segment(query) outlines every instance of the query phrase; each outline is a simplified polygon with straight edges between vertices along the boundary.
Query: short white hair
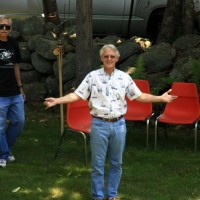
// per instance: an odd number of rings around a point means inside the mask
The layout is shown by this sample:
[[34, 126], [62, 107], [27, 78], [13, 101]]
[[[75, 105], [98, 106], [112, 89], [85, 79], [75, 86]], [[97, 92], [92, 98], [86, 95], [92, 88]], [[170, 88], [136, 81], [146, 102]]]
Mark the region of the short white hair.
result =
[[99, 52], [100, 56], [101, 57], [104, 53], [105, 49], [110, 49], [114, 51], [117, 58], [118, 57], [119, 59], [120, 55], [120, 54], [118, 50], [115, 45], [111, 44], [105, 44], [100, 50], [100, 54]]
[[0, 22], [3, 20], [8, 20], [10, 25], [12, 25], [12, 21], [8, 16], [4, 15], [0, 15]]

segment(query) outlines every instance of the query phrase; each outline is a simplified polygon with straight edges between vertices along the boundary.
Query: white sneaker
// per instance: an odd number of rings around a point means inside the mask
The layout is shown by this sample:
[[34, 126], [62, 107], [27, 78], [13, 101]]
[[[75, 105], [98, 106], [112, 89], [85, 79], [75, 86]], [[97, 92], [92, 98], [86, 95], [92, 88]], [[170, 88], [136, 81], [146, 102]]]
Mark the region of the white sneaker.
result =
[[15, 160], [15, 158], [11, 153], [8, 157], [7, 163], [8, 162], [14, 162]]
[[6, 167], [6, 165], [7, 161], [4, 159], [0, 159], [0, 167]]

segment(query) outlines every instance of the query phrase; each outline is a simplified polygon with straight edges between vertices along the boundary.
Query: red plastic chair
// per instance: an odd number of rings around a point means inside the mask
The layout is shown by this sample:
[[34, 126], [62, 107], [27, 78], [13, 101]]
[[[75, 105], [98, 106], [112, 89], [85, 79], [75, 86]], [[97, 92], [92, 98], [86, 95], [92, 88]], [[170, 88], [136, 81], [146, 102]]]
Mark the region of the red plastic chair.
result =
[[171, 103], [167, 103], [165, 107], [164, 112], [159, 116], [158, 117], [155, 122], [155, 149], [157, 149], [157, 136], [158, 122], [162, 123], [171, 124], [183, 125], [194, 124], [195, 128], [194, 137], [194, 149], [196, 153], [197, 147], [197, 132], [198, 122], [200, 118], [200, 114], [199, 99], [197, 89], [195, 84], [193, 83], [178, 82], [174, 82], [172, 85], [172, 90], [171, 94], [173, 95], [177, 95], [179, 97]]
[[[128, 98], [126, 98], [127, 102], [127, 112], [124, 117], [125, 117], [126, 120], [131, 121], [146, 121], [146, 130], [147, 134], [146, 143], [147, 148], [148, 148], [149, 134], [149, 123], [150, 119], [154, 114], [152, 111], [152, 103], [143, 103], [136, 100], [132, 100], [131, 102]], [[134, 80], [134, 81], [140, 90], [145, 93], [150, 93], [150, 89], [149, 82], [146, 80]]]
[[[66, 122], [68, 130], [72, 131], [74, 133], [79, 133], [83, 136], [84, 142], [85, 161], [85, 165], [87, 165], [87, 136], [90, 132], [90, 130], [91, 122], [92, 118], [90, 114], [90, 110], [88, 105], [88, 101], [80, 100], [75, 102], [67, 104], [66, 115]], [[58, 147], [56, 152], [55, 157], [57, 157], [59, 150], [64, 138], [64, 134], [65, 135], [67, 131], [65, 130], [63, 134], [61, 136]]]

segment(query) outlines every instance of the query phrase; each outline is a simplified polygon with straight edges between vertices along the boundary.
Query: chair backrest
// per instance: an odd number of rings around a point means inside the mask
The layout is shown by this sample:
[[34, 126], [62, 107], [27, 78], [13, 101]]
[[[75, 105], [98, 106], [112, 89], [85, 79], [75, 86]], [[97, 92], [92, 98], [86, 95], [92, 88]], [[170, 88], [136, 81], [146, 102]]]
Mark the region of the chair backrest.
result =
[[90, 114], [90, 110], [88, 105], [88, 101], [86, 100], [80, 100], [75, 102], [67, 104], [66, 115], [66, 122], [69, 128], [76, 131], [81, 131], [85, 133], [89, 133], [90, 131], [91, 120], [92, 118]]
[[[136, 100], [132, 100], [131, 102], [128, 98], [126, 98], [127, 102], [127, 113], [125, 115], [125, 119], [128, 120], [136, 120], [134, 121], [140, 120], [144, 120], [152, 114], [152, 103], [143, 103]], [[150, 88], [148, 80], [134, 80], [134, 81], [140, 90], [145, 93], [150, 93]]]
[[173, 95], [177, 95], [178, 97], [177, 99], [170, 103], [167, 103], [165, 107], [164, 112], [165, 116], [171, 116], [179, 118], [183, 117], [186, 118], [193, 120], [197, 120], [200, 115], [199, 99], [198, 94], [197, 88], [195, 83], [178, 82], [174, 82], [172, 85], [172, 90], [171, 94]]

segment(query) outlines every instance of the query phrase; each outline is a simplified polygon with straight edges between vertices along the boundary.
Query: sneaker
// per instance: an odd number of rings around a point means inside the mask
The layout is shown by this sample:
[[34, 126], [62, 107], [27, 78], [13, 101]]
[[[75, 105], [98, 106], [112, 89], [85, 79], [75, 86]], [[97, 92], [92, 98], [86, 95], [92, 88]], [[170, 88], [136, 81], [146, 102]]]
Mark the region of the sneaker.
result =
[[6, 167], [6, 165], [7, 161], [4, 159], [0, 159], [0, 167]]
[[8, 157], [7, 161], [10, 162], [14, 162], [15, 160], [15, 158], [11, 153]]

